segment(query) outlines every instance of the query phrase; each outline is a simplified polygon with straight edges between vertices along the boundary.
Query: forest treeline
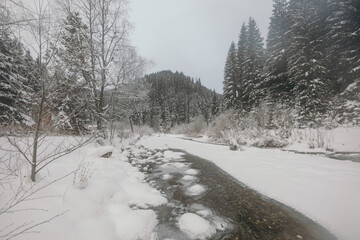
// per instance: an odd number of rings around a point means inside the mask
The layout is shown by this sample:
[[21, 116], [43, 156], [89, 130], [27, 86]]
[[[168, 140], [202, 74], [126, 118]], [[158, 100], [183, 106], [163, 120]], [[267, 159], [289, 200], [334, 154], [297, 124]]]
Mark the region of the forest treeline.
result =
[[265, 49], [259, 29], [254, 19], [250, 18], [247, 24], [242, 25], [237, 43], [232, 43], [229, 50], [224, 71], [224, 103], [227, 109], [235, 109], [244, 114], [251, 113], [254, 109], [265, 106], [268, 110], [268, 124], [270, 128], [273, 117], [283, 109], [291, 109], [295, 124], [299, 126], [318, 126], [332, 124], [360, 124], [360, 0], [274, 0], [272, 13]]
[[135, 111], [131, 118], [135, 124], [147, 124], [158, 130], [160, 129], [167, 130], [176, 125], [188, 123], [196, 117], [200, 116], [208, 123], [217, 115], [220, 110], [220, 104], [221, 96], [214, 91], [212, 91], [203, 86], [200, 79], [195, 79], [185, 75], [181, 72], [163, 71], [147, 75], [146, 75], [144, 79], [148, 86], [147, 107], [139, 111]]

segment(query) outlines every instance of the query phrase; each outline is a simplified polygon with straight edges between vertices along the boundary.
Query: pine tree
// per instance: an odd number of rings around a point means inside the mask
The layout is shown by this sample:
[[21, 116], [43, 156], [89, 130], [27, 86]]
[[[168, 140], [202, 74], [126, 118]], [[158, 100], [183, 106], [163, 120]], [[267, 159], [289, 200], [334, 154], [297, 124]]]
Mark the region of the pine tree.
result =
[[65, 27], [61, 34], [60, 45], [58, 48], [58, 59], [54, 77], [59, 79], [60, 85], [58, 86], [61, 90], [54, 103], [55, 114], [59, 123], [58, 124], [60, 130], [72, 132], [78, 134], [86, 130], [84, 126], [88, 118], [91, 101], [89, 104], [89, 90], [85, 88], [88, 82], [84, 77], [88, 74], [87, 71], [88, 66], [86, 54], [86, 34], [85, 36], [86, 27], [82, 22], [78, 13], [69, 13], [64, 22]]
[[238, 91], [237, 88], [238, 87], [237, 80], [236, 65], [237, 61], [236, 48], [234, 42], [232, 42], [227, 56], [224, 72], [224, 94], [223, 92], [224, 99], [226, 106], [227, 109], [234, 108], [236, 105]]
[[213, 118], [219, 114], [220, 110], [220, 105], [217, 94], [215, 91], [216, 90], [213, 90], [211, 102], [211, 114], [212, 118]]
[[245, 63], [247, 36], [247, 28], [244, 22], [241, 28], [237, 47], [237, 60], [236, 64], [237, 70], [237, 85], [236, 104], [236, 108], [239, 109], [243, 109], [242, 99], [244, 94], [243, 82], [244, 80], [244, 73], [245, 75], [244, 69], [245, 65], [243, 64]]
[[267, 39], [266, 59], [265, 66], [265, 74], [264, 83], [262, 86], [263, 90], [268, 97], [269, 101], [273, 104], [277, 102], [285, 103], [289, 104], [292, 87], [289, 81], [287, 69], [288, 67], [288, 51], [290, 42], [286, 35], [289, 30], [289, 22], [288, 9], [287, 11], [288, 4], [287, 0], [274, 0], [273, 11], [270, 21], [269, 31]]
[[328, 9], [329, 15], [327, 19], [327, 35], [326, 33], [327, 41], [327, 57], [331, 64], [330, 68], [334, 83], [334, 89], [338, 93], [342, 92], [347, 86], [353, 83], [360, 78], [360, 1], [356, 0], [328, 0]]
[[26, 68], [26, 61], [24, 57], [23, 45], [15, 38], [11, 38], [9, 33], [7, 30], [3, 30], [0, 34], [0, 124], [6, 124], [15, 123], [19, 124], [26, 123], [30, 123], [30, 120], [25, 113], [27, 100], [22, 91], [26, 82], [25, 73], [24, 69]]
[[330, 83], [327, 69], [327, 65], [324, 50], [324, 45], [323, 33], [325, 28], [324, 23], [325, 20], [321, 13], [323, 1], [319, 1], [315, 2], [310, 0], [293, 0], [289, 2], [289, 11], [291, 18], [291, 29], [289, 33], [291, 41], [289, 52], [289, 75], [291, 83], [294, 85], [295, 104], [297, 109], [297, 120], [302, 125], [310, 125], [319, 124], [322, 116], [325, 113], [329, 103], [329, 98]]
[[257, 104], [259, 99], [261, 98], [259, 89], [261, 85], [263, 65], [264, 56], [263, 39], [261, 36], [260, 31], [254, 19], [250, 18], [248, 24], [245, 51], [244, 64], [243, 82], [242, 86], [243, 90], [242, 102], [245, 109], [249, 110]]

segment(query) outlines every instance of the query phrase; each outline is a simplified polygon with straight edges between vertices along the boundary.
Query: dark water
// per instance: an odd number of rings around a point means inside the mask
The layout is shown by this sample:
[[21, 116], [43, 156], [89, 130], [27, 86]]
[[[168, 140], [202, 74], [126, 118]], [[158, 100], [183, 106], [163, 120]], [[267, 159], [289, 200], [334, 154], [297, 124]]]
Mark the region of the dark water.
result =
[[334, 153], [336, 154], [332, 154], [326, 155], [327, 157], [338, 160], [352, 161], [355, 162], [360, 163], [360, 154], [340, 154]]
[[[162, 157], [156, 157], [158, 151], [146, 151], [138, 156], [131, 154], [128, 161], [145, 173], [147, 181], [154, 187], [161, 191], [168, 200], [168, 204], [153, 208], [157, 212], [159, 223], [157, 229], [158, 239], [178, 239], [184, 240], [191, 239], [181, 231], [178, 225], [178, 218], [185, 213], [193, 213], [203, 217], [216, 229], [216, 233], [206, 239], [280, 239], [314, 239], [329, 240], [337, 239], [325, 229], [294, 210], [275, 201], [269, 199], [248, 188], [226, 173], [208, 161], [186, 153], [181, 157], [168, 161]], [[201, 191], [194, 194], [191, 190], [195, 184]], [[189, 169], [197, 170], [197, 174], [188, 174]], [[181, 152], [177, 150], [170, 150], [174, 152]], [[183, 179], [185, 175], [189, 179]]]

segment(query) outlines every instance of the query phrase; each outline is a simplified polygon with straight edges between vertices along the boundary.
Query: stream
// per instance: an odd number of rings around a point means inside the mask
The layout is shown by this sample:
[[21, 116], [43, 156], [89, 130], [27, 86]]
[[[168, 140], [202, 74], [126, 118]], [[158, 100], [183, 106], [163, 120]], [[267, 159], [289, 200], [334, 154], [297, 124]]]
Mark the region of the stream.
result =
[[[140, 152], [132, 152], [130, 147], [129, 163], [136, 167], [145, 174], [146, 180], [153, 187], [159, 190], [168, 200], [167, 204], [152, 208], [158, 215], [158, 224], [156, 230], [157, 239], [179, 240], [198, 239], [212, 239], [217, 240], [234, 239], [238, 240], [257, 239], [308, 239], [331, 240], [336, 238], [321, 226], [294, 210], [276, 201], [269, 199], [244, 185], [209, 161], [200, 158], [178, 150], [172, 149], [164, 151], [160, 150], [152, 151], [141, 146]], [[211, 235], [206, 235], [195, 237], [182, 229], [179, 220], [187, 213], [195, 214], [211, 225]]]

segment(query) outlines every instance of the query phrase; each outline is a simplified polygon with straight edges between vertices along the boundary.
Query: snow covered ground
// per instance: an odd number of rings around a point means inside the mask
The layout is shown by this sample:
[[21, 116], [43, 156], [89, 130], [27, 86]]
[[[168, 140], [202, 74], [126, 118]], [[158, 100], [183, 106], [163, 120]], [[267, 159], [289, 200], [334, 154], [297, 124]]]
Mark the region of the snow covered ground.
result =
[[[186, 140], [183, 136], [173, 135], [159, 135], [142, 139], [138, 144], [151, 149], [158, 149], [177, 148], [211, 161], [243, 183], [264, 195], [281, 202], [297, 210], [325, 227], [340, 239], [351, 240], [360, 239], [360, 230], [359, 226], [360, 218], [360, 163], [336, 160], [319, 155], [308, 155], [285, 152], [278, 149], [266, 149], [248, 148], [243, 151], [230, 151], [229, 147]], [[347, 139], [346, 133], [343, 138], [337, 140], [339, 148], [354, 151], [360, 143], [355, 140], [350, 141], [352, 148], [340, 142]], [[184, 225], [185, 230], [191, 232], [191, 228]], [[185, 217], [194, 220], [192, 216]], [[205, 229], [205, 223], [201, 226]]]
[[[111, 158], [101, 158], [103, 154], [115, 148], [110, 146], [98, 147], [93, 144], [82, 148], [54, 162], [40, 174], [42, 179], [35, 185], [24, 176], [2, 178], [6, 175], [1, 175], [0, 204], [0, 239], [7, 239], [3, 236], [18, 227], [24, 230], [29, 227], [45, 221], [46, 222], [19, 235], [15, 239], [35, 239], [39, 240], [58, 239], [98, 240], [103, 239], [113, 240], [118, 239], [126, 240], [145, 239], [155, 239], [153, 231], [157, 223], [156, 212], [147, 208], [168, 202], [156, 189], [151, 188], [149, 184], [143, 181], [145, 176], [127, 162], [126, 152], [122, 153], [116, 148]], [[35, 193], [20, 203], [15, 207], [5, 212], [3, 207], [7, 206], [8, 200], [12, 198], [19, 187]], [[34, 191], [54, 181], [55, 182], [37, 192]], [[69, 175], [61, 180], [56, 181], [66, 175]], [[54, 217], [50, 222], [46, 221]], [[5, 139], [0, 139], [2, 143]]]
[[291, 144], [284, 149], [289, 150], [294, 150], [300, 152], [324, 152], [351, 153], [360, 153], [360, 127], [353, 127], [349, 128], [337, 128], [329, 130], [325, 129], [294, 129], [291, 136], [289, 140]]
[[[55, 161], [40, 173], [38, 182], [34, 184], [28, 179], [28, 167], [19, 165], [23, 170], [19, 176], [7, 176], [6, 159], [13, 153], [0, 150], [0, 238], [18, 227], [26, 231], [15, 239], [76, 239], [80, 240], [115, 239], [129, 240], [142, 239], [156, 239], [157, 214], [151, 207], [167, 204], [168, 200], [157, 190], [151, 187], [145, 180], [144, 174], [128, 162], [129, 150], [122, 151], [128, 144], [115, 148], [111, 146], [98, 146], [94, 142]], [[160, 149], [177, 148], [211, 161], [246, 185], [269, 197], [279, 201], [295, 209], [323, 225], [340, 239], [353, 240], [360, 238], [360, 229], [357, 225], [360, 221], [360, 163], [336, 160], [318, 155], [308, 155], [285, 152], [278, 149], [267, 149], [247, 148], [243, 151], [230, 151], [229, 147], [187, 140], [178, 135], [156, 135], [151, 137], [144, 137], [135, 145], [131, 146], [131, 151], [141, 161], [141, 154], [149, 154], [141, 145], [149, 149]], [[203, 239], [212, 235], [215, 230], [214, 225], [207, 220], [208, 213], [199, 210], [199, 212], [185, 213], [177, 219], [178, 227], [192, 239], [199, 238]], [[172, 161], [181, 158], [182, 153], [167, 151], [162, 152], [152, 151], [155, 160], [158, 156], [163, 163], [165, 173], [168, 168], [184, 168], [184, 176], [182, 180], [186, 183], [197, 179], [198, 171], [194, 169], [186, 169], [183, 162]], [[346, 132], [340, 129], [332, 143], [335, 149], [352, 152], [360, 150], [359, 141], [350, 135], [360, 131]], [[31, 195], [15, 207], [4, 211], [9, 202], [19, 189]], [[195, 197], [202, 194], [207, 190], [205, 185], [195, 184], [184, 193]], [[62, 137], [55, 137], [50, 140], [53, 147], [62, 142]], [[0, 145], [6, 149], [6, 139], [0, 137]], [[114, 151], [110, 158], [100, 157], [110, 151]], [[172, 179], [172, 175], [170, 170], [162, 179]], [[43, 222], [35, 228], [26, 229]]]

